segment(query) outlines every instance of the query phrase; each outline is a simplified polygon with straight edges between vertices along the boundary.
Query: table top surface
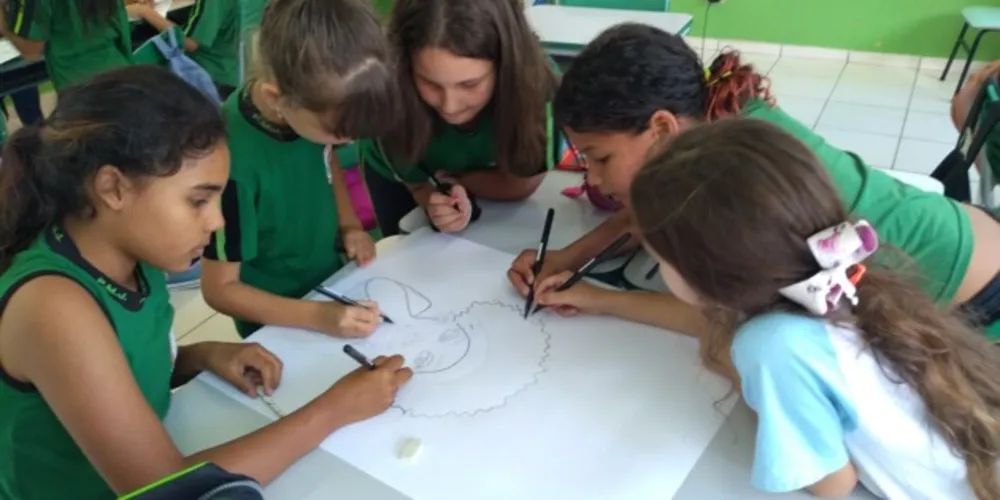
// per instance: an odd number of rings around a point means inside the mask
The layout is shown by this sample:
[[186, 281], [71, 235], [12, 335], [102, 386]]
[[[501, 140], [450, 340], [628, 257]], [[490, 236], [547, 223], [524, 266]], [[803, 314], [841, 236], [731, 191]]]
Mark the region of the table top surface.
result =
[[651, 25], [673, 34], [685, 34], [690, 28], [693, 16], [683, 13], [639, 11], [633, 10], [578, 7], [555, 5], [536, 5], [526, 7], [527, 19], [544, 43], [584, 46], [602, 32], [612, 26], [622, 23], [633, 22]]
[[[594, 207], [585, 199], [570, 199], [559, 194], [561, 188], [579, 181], [579, 174], [551, 172], [535, 195], [525, 203], [484, 205], [483, 218], [460, 235], [481, 244], [511, 253], [536, 246], [545, 211], [550, 206], [556, 208], [556, 220], [552, 232], [552, 248], [561, 248], [595, 226], [608, 214]], [[750, 485], [750, 472], [755, 434], [753, 414], [742, 403], [738, 403], [730, 416], [710, 444], [674, 498], [696, 500], [707, 498], [771, 499], [776, 495], [758, 492]], [[222, 443], [253, 431], [267, 424], [267, 418], [223, 395], [201, 381], [196, 380], [175, 392], [170, 411], [165, 421], [168, 430], [182, 452], [188, 454]], [[354, 500], [401, 500], [407, 497], [337, 457], [317, 448], [284, 473], [266, 489], [268, 498], [317, 500], [331, 498], [350, 498]], [[406, 243], [406, 236], [381, 240], [378, 245], [380, 253]], [[228, 327], [229, 318], [219, 314], [199, 327], [205, 329]], [[353, 265], [340, 270], [328, 283], [335, 281], [353, 270]], [[811, 498], [805, 493], [790, 493], [779, 497], [798, 499]], [[874, 497], [860, 489], [852, 498], [869, 499]]]

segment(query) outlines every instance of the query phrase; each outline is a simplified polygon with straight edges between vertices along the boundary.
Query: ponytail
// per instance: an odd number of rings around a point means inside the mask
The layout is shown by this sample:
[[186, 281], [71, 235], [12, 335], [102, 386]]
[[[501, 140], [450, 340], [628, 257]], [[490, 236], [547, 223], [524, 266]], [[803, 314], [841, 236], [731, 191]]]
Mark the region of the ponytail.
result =
[[955, 313], [941, 310], [918, 288], [896, 272], [869, 270], [858, 285], [859, 303], [854, 308], [854, 323], [881, 366], [888, 368], [891, 376], [911, 387], [923, 401], [931, 423], [954, 453], [964, 461], [967, 468], [967, 479], [976, 498], [982, 500], [1000, 498], [1000, 480], [996, 467], [1000, 454], [1000, 351]]
[[46, 200], [37, 175], [38, 159], [42, 142], [40, 125], [23, 127], [8, 137], [3, 149], [3, 162], [0, 168], [0, 273], [6, 271], [15, 255], [26, 248], [48, 224], [52, 222], [55, 216], [54, 204]]
[[741, 61], [739, 52], [727, 49], [713, 60], [705, 75], [708, 92], [705, 111], [705, 119], [711, 122], [727, 116], [739, 115], [750, 100], [761, 99], [773, 104], [770, 92], [770, 82], [768, 78], [758, 73], [751, 64], [746, 64]]

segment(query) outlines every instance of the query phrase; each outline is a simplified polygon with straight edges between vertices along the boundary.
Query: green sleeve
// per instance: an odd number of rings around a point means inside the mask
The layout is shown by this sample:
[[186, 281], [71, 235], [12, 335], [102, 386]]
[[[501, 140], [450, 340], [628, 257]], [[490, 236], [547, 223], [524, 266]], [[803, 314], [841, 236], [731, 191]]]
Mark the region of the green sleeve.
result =
[[52, 0], [12, 0], [8, 5], [7, 18], [11, 31], [16, 35], [29, 40], [38, 41], [45, 41], [50, 37], [52, 5]]
[[225, 221], [224, 227], [217, 231], [205, 252], [205, 257], [212, 260], [228, 262], [245, 262], [253, 260], [258, 255], [258, 229], [257, 212], [254, 200], [256, 189], [253, 182], [231, 178], [224, 189], [221, 200], [222, 210]]
[[396, 165], [391, 161], [378, 140], [374, 139], [364, 139], [357, 141], [360, 164], [366, 168], [370, 168], [386, 179], [394, 181], [415, 184], [426, 182], [428, 178], [426, 174], [414, 166], [402, 166]]
[[212, 46], [226, 21], [225, 17], [228, 11], [228, 3], [220, 0], [196, 0], [185, 28], [185, 35], [194, 40], [200, 45]]

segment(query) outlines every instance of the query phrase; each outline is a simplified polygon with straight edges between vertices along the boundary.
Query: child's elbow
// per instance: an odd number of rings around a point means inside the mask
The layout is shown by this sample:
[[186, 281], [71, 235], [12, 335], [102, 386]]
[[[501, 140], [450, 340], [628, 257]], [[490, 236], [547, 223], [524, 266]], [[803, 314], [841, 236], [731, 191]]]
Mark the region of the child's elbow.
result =
[[852, 464], [849, 462], [843, 468], [828, 475], [818, 482], [806, 488], [812, 495], [822, 498], [844, 498], [850, 495], [856, 488], [858, 481], [857, 472]]

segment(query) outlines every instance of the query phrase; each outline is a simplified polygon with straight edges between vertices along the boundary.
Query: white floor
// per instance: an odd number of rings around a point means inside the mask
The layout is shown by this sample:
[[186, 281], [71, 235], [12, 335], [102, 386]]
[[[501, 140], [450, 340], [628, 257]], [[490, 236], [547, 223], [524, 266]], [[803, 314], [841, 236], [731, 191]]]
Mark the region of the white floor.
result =
[[[958, 135], [949, 118], [949, 103], [956, 84], [957, 69], [945, 83], [938, 80], [939, 70], [898, 65], [888, 66], [823, 57], [780, 56], [774, 54], [754, 53], [752, 43], [743, 48], [745, 58], [770, 77], [779, 105], [840, 147], [856, 152], [874, 166], [928, 175], [955, 144]], [[173, 296], [177, 312], [175, 331], [182, 344], [206, 340], [237, 340], [231, 320], [212, 311], [202, 300], [198, 291], [184, 291]], [[710, 62], [716, 46], [705, 54], [705, 60]]]

